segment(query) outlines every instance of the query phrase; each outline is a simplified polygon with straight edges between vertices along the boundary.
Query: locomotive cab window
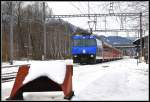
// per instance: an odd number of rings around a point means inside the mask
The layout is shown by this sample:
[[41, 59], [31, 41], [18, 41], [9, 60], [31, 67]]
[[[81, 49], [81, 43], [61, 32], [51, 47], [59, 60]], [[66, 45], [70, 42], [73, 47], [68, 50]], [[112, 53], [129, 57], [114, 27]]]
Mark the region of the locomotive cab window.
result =
[[74, 39], [73, 42], [73, 46], [96, 46], [96, 40], [94, 39]]

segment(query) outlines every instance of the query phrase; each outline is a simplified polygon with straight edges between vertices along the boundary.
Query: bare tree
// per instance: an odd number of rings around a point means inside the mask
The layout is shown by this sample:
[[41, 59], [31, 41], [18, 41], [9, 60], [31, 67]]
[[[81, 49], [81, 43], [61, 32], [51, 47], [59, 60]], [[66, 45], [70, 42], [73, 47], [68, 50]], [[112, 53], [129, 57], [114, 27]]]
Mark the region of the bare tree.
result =
[[[123, 10], [123, 12], [134, 13], [140, 13], [141, 11], [142, 15], [142, 25], [144, 30], [149, 30], [149, 2], [147, 1], [136, 1], [132, 2], [119, 2], [119, 5], [118, 5], [120, 8], [121, 13]], [[139, 22], [139, 17], [130, 17], [129, 21], [128, 19], [129, 22], [128, 26], [131, 26], [132, 28], [139, 29], [139, 25], [140, 27]], [[126, 7], [123, 5], [128, 5]]]

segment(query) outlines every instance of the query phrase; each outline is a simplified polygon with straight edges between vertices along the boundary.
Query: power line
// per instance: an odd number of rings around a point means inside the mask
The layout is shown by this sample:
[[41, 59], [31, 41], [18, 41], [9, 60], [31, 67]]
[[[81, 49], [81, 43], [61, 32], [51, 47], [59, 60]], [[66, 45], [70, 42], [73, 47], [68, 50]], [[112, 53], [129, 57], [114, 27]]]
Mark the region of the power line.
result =
[[105, 8], [109, 6], [109, 2], [107, 5], [105, 2], [104, 8], [103, 6], [102, 11], [107, 11]]
[[[94, 12], [93, 7], [90, 7], [90, 9], [94, 14], [95, 12], [95, 10]], [[92, 5], [91, 3], [90, 6]]]
[[81, 12], [79, 13], [83, 13], [78, 7], [71, 2], [70, 4], [74, 7], [79, 11]]
[[[119, 20], [118, 22], [118, 17], [117, 16], [115, 17], [117, 22], [120, 24]], [[116, 7], [114, 7], [114, 8], [116, 12]], [[115, 2], [115, 4], [116, 4], [116, 3]], [[118, 9], [118, 6], [117, 7]]]
[[[88, 14], [90, 14], [90, 9], [89, 0], [88, 3]], [[90, 16], [87, 17], [90, 19]]]
[[79, 3], [81, 6], [79, 7], [82, 7], [84, 12], [86, 12], [86, 11], [83, 5], [79, 2]]
[[[121, 25], [120, 23], [120, 29], [123, 29], [124, 28], [123, 23], [123, 19], [124, 18], [120, 17], [119, 18], [121, 22], [120, 21]], [[117, 3], [118, 5], [119, 11], [122, 12], [121, 9], [120, 5]]]

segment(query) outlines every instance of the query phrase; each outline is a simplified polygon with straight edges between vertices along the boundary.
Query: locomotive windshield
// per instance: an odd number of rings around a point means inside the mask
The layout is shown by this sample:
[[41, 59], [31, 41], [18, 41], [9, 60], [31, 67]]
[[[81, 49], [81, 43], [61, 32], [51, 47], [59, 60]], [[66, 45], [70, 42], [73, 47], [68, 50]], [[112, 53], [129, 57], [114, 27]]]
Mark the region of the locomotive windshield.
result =
[[73, 42], [73, 46], [96, 46], [96, 40], [94, 39], [74, 39]]

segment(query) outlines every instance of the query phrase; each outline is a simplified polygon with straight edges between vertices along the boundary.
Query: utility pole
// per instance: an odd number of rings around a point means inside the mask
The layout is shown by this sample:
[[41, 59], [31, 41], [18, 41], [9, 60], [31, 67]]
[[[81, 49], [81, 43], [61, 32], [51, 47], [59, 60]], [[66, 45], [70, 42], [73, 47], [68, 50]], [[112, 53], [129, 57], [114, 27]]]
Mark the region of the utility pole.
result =
[[121, 20], [120, 29], [124, 29], [123, 22], [123, 17], [121, 15], [120, 20]]
[[105, 36], [106, 34], [106, 15], [105, 17], [105, 21], [104, 19], [105, 25]]
[[140, 13], [140, 56], [142, 59], [143, 53], [142, 40], [142, 13]]
[[45, 2], [43, 2], [43, 26], [44, 38], [44, 54], [43, 52], [42, 60], [45, 60], [46, 58], [46, 32], [45, 19]]
[[28, 61], [30, 59], [31, 51], [31, 22], [30, 20], [29, 25], [28, 32], [29, 30], [28, 34], [29, 32], [28, 37]]
[[10, 64], [13, 65], [13, 5], [11, 0], [10, 5], [10, 20], [11, 18], [10, 23], [10, 45], [9, 43], [10, 51]]
[[95, 29], [96, 31], [97, 21], [97, 17], [95, 17], [95, 22], [94, 20], [95, 25]]

